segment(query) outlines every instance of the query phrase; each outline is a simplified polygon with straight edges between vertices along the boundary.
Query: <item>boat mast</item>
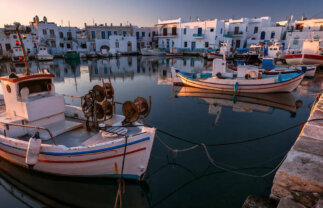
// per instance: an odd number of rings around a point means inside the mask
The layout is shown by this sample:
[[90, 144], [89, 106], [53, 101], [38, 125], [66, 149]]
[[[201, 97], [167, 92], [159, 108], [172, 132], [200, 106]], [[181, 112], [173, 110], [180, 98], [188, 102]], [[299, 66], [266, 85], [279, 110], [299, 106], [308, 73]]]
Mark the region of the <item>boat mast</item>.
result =
[[17, 35], [20, 45], [23, 55], [24, 59], [25, 66], [26, 70], [24, 74], [26, 75], [30, 75], [30, 71], [28, 62], [27, 57], [24, 46], [24, 44], [21, 38], [20, 31], [19, 32], [20, 23], [14, 23], [15, 25], [15, 31]]
[[[72, 34], [70, 28], [70, 21], [68, 21], [69, 27], [70, 41], [71, 47], [71, 51], [73, 51], [73, 47]], [[69, 38], [69, 37], [68, 36], [68, 38]]]

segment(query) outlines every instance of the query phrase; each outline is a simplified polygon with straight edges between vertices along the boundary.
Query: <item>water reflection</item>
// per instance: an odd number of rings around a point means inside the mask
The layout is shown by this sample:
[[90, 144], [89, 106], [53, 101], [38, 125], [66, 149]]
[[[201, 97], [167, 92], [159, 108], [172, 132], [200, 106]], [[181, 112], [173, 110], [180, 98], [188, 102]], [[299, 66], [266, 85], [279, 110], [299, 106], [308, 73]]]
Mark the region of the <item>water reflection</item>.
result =
[[203, 101], [209, 105], [208, 113], [211, 115], [215, 115], [216, 119], [213, 125], [215, 125], [219, 121], [221, 113], [223, 107], [230, 107], [233, 111], [238, 112], [248, 112], [250, 113], [254, 111], [272, 113], [274, 109], [278, 108], [286, 111], [290, 112], [292, 117], [296, 117], [296, 111], [297, 107], [293, 95], [289, 93], [263, 94], [243, 93], [236, 95], [230, 92], [217, 92], [212, 90], [204, 89], [200, 89], [191, 87], [173, 86], [172, 97], [176, 98], [181, 97], [196, 97]]
[[[170, 67], [174, 66], [188, 72], [195, 71], [211, 71], [212, 63], [206, 60], [196, 57], [175, 58], [129, 56], [117, 58], [90, 60], [84, 60], [66, 63], [63, 59], [56, 59], [51, 62], [40, 62], [30, 61], [30, 67], [32, 72], [45, 69], [56, 75], [54, 80], [57, 93], [83, 96], [96, 84], [102, 84], [101, 78], [106, 82], [110, 79], [115, 89], [116, 100], [122, 102], [133, 99], [138, 96], [147, 97], [152, 96], [152, 108], [150, 114], [147, 118], [147, 123], [174, 134], [201, 143], [229, 143], [248, 138], [258, 137], [272, 133], [299, 123], [307, 119], [310, 111], [309, 107], [316, 95], [322, 88], [323, 73], [318, 71], [314, 79], [305, 79], [297, 89], [291, 93], [273, 94], [240, 95], [236, 96], [229, 93], [218, 93], [194, 88], [182, 87], [173, 87], [170, 81]], [[141, 186], [126, 183], [126, 196], [132, 204], [126, 204], [124, 208], [137, 206], [150, 207], [240, 207], [249, 194], [269, 196], [273, 175], [264, 179], [257, 179], [240, 176], [225, 172], [211, 166], [203, 150], [199, 148], [185, 152], [171, 152], [160, 142], [156, 140], [152, 153], [146, 179], [147, 185]], [[112, 207], [116, 196], [116, 181], [105, 179], [90, 180], [86, 179], [77, 179], [44, 175], [26, 171], [1, 161], [0, 166], [0, 181], [6, 184], [7, 190], [19, 190], [20, 195], [29, 196], [40, 206], [76, 206], [87, 205], [93, 207], [99, 206]], [[260, 175], [270, 170], [277, 165], [295, 141], [299, 132], [296, 128], [283, 133], [266, 139], [238, 145], [228, 145], [209, 149], [210, 153], [215, 160], [240, 171]], [[10, 62], [0, 62], [0, 69], [1, 75], [7, 75], [13, 72], [23, 73], [25, 68], [13, 66]], [[178, 149], [187, 149], [190, 145], [164, 135], [157, 135], [171, 147]], [[21, 203], [9, 196], [4, 196], [4, 188], [0, 188], [0, 198], [7, 206], [16, 207]], [[79, 100], [70, 100], [66, 97], [66, 102], [80, 105]], [[121, 114], [121, 109], [117, 108], [117, 112]]]
[[[115, 180], [99, 179], [87, 179], [68, 177], [59, 177], [47, 174], [43, 174], [30, 171], [12, 164], [0, 158], [0, 186], [23, 204], [30, 207], [83, 207], [113, 207], [115, 201], [117, 190], [117, 183]], [[135, 182], [127, 181], [126, 183], [124, 199], [123, 203], [124, 207], [131, 207], [142, 208], [149, 207], [149, 202], [147, 196], [147, 192], [148, 188], [147, 184], [139, 184]]]

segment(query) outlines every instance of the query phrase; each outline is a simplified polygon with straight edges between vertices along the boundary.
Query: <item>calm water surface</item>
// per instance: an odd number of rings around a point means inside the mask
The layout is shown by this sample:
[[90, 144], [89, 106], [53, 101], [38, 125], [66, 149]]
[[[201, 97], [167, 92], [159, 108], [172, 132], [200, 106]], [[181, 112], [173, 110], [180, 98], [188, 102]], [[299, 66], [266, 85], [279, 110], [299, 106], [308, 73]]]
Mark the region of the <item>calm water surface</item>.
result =
[[[291, 126], [307, 120], [310, 110], [311, 104], [322, 87], [323, 71], [318, 71], [314, 79], [304, 79], [299, 87], [291, 93], [268, 95], [244, 95], [235, 97], [229, 94], [218, 94], [190, 88], [173, 87], [170, 83], [170, 66], [176, 66], [187, 71], [200, 71], [211, 70], [211, 63], [199, 58], [189, 57], [179, 58], [123, 57], [118, 59], [82, 60], [78, 63], [67, 63], [63, 60], [56, 60], [50, 63], [39, 63], [31, 62], [32, 71], [45, 68], [55, 75], [56, 92], [60, 93], [83, 96], [96, 84], [101, 84], [103, 79], [107, 82], [109, 77], [115, 89], [115, 99], [121, 102], [132, 100], [139, 96], [152, 98], [152, 107], [150, 115], [146, 119], [147, 123], [160, 129], [196, 142], [212, 144], [225, 143], [262, 136]], [[298, 136], [299, 128], [295, 128], [281, 134], [264, 139], [240, 144], [208, 147], [208, 151], [217, 165], [236, 171], [230, 172], [212, 166], [202, 147], [183, 152], [175, 152], [168, 149], [156, 138], [144, 184], [126, 181], [125, 207], [240, 207], [249, 194], [269, 196], [274, 173], [266, 177], [258, 178], [238, 174], [262, 175], [270, 171], [279, 164]], [[117, 181], [106, 179], [84, 179], [52, 176], [28, 171], [0, 159], [0, 207], [113, 207], [117, 189]], [[171, 148], [181, 150], [193, 145], [159, 133], [159, 137]], [[0, 63], [2, 76], [12, 71], [22, 72], [24, 68], [15, 68], [9, 63]], [[80, 104], [79, 100], [66, 99], [67, 103]], [[121, 113], [120, 107], [117, 111]]]

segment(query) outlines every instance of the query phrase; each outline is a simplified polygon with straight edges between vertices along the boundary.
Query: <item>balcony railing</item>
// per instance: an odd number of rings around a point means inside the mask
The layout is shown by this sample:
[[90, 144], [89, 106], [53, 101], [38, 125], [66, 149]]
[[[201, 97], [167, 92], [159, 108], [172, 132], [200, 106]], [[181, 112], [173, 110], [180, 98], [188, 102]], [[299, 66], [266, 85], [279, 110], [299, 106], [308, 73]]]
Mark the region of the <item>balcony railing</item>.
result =
[[204, 38], [205, 35], [201, 33], [196, 33], [198, 34], [193, 34], [193, 37], [198, 38]]
[[229, 35], [243, 35], [243, 32], [241, 31], [235, 32], [237, 31], [233, 32], [228, 32]]
[[171, 33], [166, 33], [168, 34], [161, 33], [163, 34], [159, 34], [154, 37], [177, 37], [177, 34]]

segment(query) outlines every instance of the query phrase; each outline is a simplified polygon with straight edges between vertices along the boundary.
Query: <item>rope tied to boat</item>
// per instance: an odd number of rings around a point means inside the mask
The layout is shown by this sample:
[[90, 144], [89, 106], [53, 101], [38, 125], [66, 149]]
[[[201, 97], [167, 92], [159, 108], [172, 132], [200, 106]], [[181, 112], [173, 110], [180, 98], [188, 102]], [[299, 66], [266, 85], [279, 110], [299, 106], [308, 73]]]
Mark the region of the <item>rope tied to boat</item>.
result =
[[125, 139], [125, 144], [124, 148], [122, 164], [120, 178], [118, 180], [118, 188], [115, 203], [114, 208], [117, 208], [119, 203], [119, 207], [122, 208], [122, 195], [126, 194], [125, 193], [125, 181], [123, 177], [124, 167], [125, 160], [127, 147], [128, 143], [128, 136], [125, 135], [124, 137]]

